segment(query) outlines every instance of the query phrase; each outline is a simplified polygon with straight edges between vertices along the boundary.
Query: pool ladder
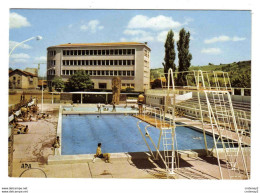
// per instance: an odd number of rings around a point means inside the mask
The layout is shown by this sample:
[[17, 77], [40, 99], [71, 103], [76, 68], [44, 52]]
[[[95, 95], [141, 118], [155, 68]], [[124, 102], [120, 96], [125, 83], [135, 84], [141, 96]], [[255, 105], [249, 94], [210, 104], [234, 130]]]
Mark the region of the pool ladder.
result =
[[178, 158], [179, 157], [175, 156], [175, 148], [176, 150], [178, 149], [174, 147], [177, 146], [177, 142], [176, 144], [173, 142], [176, 142], [175, 128], [173, 127], [164, 127], [166, 128], [161, 128], [162, 134], [163, 145], [164, 151], [164, 155], [166, 166], [166, 171], [167, 175], [171, 175], [175, 174], [175, 168], [178, 168], [179, 165]]

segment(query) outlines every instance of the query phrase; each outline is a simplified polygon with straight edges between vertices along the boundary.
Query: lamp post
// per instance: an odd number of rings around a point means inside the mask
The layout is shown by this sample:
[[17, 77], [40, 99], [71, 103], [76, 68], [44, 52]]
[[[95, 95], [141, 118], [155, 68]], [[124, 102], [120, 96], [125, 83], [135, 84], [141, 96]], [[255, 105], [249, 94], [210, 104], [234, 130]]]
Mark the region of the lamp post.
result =
[[[42, 92], [41, 105], [41, 113], [43, 113], [43, 79], [42, 81]], [[45, 63], [36, 63], [34, 64], [38, 64], [38, 76], [39, 74], [40, 68], [40, 64], [47, 64]], [[46, 72], [48, 73], [49, 70], [54, 69], [54, 67], [50, 67], [52, 68], [48, 68]], [[46, 75], [47, 75], [47, 74], [46, 73]]]
[[32, 37], [17, 44], [13, 47], [9, 54], [9, 58], [10, 57], [12, 53], [15, 49], [17, 47], [26, 42], [34, 39], [39, 40], [43, 39], [42, 38], [41, 36], [35, 36], [37, 37]]

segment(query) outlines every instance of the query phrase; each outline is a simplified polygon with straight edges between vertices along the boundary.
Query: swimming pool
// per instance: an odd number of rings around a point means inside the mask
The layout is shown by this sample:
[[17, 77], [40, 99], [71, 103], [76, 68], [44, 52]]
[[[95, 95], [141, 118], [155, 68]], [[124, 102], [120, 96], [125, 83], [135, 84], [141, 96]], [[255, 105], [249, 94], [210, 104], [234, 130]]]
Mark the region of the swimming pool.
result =
[[[95, 154], [97, 145], [100, 141], [102, 144], [102, 152], [116, 153], [119, 152], [142, 152], [149, 151], [137, 127], [137, 122], [140, 120], [132, 116], [118, 115], [63, 115], [62, 120], [62, 149], [61, 154], [64, 155], [91, 154]], [[187, 127], [176, 127], [176, 133], [178, 145], [178, 150], [195, 149], [205, 149], [204, 142], [202, 133]], [[159, 136], [159, 129], [153, 128], [149, 128], [149, 133], [153, 140], [157, 143]], [[208, 148], [212, 148], [214, 143], [212, 136], [206, 135]], [[140, 125], [143, 132], [147, 123], [141, 123]], [[151, 148], [153, 146], [148, 138], [148, 142]], [[162, 142], [159, 150], [163, 150]], [[153, 147], [152, 151], [156, 151]]]
[[[63, 107], [63, 110], [68, 111], [73, 111], [90, 112], [98, 112], [98, 111], [97, 107]], [[120, 106], [122, 107], [117, 106], [116, 108], [116, 112], [123, 112], [121, 113], [128, 112], [135, 113], [139, 111], [137, 109], [133, 109], [130, 107], [124, 107]], [[104, 106], [109, 109], [106, 111], [104, 111], [104, 108], [101, 108], [101, 112], [112, 112], [112, 106]]]

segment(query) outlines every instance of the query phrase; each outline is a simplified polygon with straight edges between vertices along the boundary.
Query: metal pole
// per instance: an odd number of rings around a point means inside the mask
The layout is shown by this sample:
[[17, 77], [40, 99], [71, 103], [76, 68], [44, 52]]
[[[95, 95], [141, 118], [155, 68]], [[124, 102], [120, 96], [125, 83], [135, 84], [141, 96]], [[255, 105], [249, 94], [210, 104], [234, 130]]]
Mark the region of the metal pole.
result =
[[81, 94], [81, 105], [82, 103], [82, 92]]
[[43, 79], [42, 82], [42, 100], [41, 111], [43, 114]]

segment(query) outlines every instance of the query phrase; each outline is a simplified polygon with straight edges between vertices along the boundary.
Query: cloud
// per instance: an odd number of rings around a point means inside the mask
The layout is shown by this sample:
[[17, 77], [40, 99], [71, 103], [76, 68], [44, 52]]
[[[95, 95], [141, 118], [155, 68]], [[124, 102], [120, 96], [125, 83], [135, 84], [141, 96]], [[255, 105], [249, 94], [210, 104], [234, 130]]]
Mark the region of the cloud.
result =
[[233, 39], [233, 41], [242, 41], [246, 39], [245, 37], [240, 37], [234, 36]]
[[143, 30], [137, 30], [127, 29], [123, 32], [125, 35], [132, 36], [127, 38], [124, 37], [119, 40], [123, 42], [130, 41], [137, 42], [154, 41], [154, 39], [155, 39], [151, 33]]
[[173, 28], [177, 28], [181, 26], [182, 24], [178, 22], [173, 20], [171, 17], [167, 17], [162, 15], [157, 15], [159, 16], [149, 18], [149, 17], [142, 15], [137, 15], [131, 19], [128, 24], [127, 28], [131, 29], [142, 28], [147, 28], [155, 30], [160, 30]]
[[120, 42], [127, 42], [128, 40], [127, 39], [123, 37], [124, 38], [120, 38]]
[[123, 42], [145, 42], [154, 41], [154, 37], [150, 36], [146, 36], [144, 37], [136, 37], [126, 38], [124, 37], [120, 38], [120, 41]]
[[10, 29], [15, 28], [28, 27], [32, 25], [27, 21], [27, 18], [22, 16], [23, 15], [16, 14], [18, 13], [12, 12], [14, 13], [10, 13], [10, 15], [9, 19], [10, 25], [9, 24]]
[[[123, 33], [126, 35], [132, 36], [127, 38], [124, 37], [119, 40], [122, 41], [133, 41], [138, 42], [153, 41], [162, 42], [164, 43], [166, 39], [168, 32], [168, 31], [154, 32], [149, 32], [142, 30], [136, 30], [126, 29]], [[174, 32], [174, 40], [177, 42], [179, 39], [179, 34], [178, 32]]]
[[183, 23], [178, 22], [173, 20], [172, 17], [168, 17], [161, 15], [160, 15], [153, 17], [148, 17], [144, 15], [137, 15], [130, 19], [130, 20], [126, 28], [123, 32], [123, 34], [128, 36], [130, 37], [123, 37], [119, 40], [124, 41], [137, 41], [141, 42], [150, 41], [165, 42], [167, 35], [169, 29], [171, 29], [175, 28], [174, 32], [175, 36], [174, 37], [175, 41], [179, 41], [179, 32], [176, 32], [179, 28], [180, 27], [184, 25], [189, 25], [187, 24], [193, 21], [193, 19], [191, 18], [185, 18], [185, 22]]
[[160, 32], [157, 36], [157, 41], [161, 42], [165, 42], [168, 32], [169, 31], [164, 31]]
[[149, 34], [150, 34], [150, 33], [143, 30], [136, 30], [126, 29], [123, 33], [127, 35], [132, 35], [132, 36], [136, 35], [140, 35], [145, 36]]
[[221, 53], [221, 49], [217, 48], [205, 48], [201, 50], [201, 53], [212, 54], [217, 54]]
[[127, 35], [136, 36], [140, 36], [144, 37], [147, 36], [151, 36], [151, 33], [143, 30], [136, 30], [126, 29], [123, 33]]
[[223, 36], [213, 37], [214, 38], [204, 40], [204, 43], [208, 44], [218, 42], [234, 41], [242, 41], [246, 39], [247, 38], [234, 36], [233, 38], [228, 36], [222, 35]]
[[80, 26], [80, 29], [83, 31], [87, 31], [88, 30], [88, 26], [84, 24]]
[[20, 54], [13, 54], [10, 56], [11, 60], [10, 63], [14, 64], [15, 63], [25, 63], [29, 61], [27, 60], [31, 57], [27, 54], [23, 53], [18, 53]]
[[[163, 44], [166, 40], [166, 36], [167, 38], [168, 31], [163, 31], [159, 33], [156, 38], [158, 40], [156, 41], [163, 42]], [[175, 32], [174, 33], [174, 40], [177, 42], [179, 39], [179, 33]]]
[[18, 53], [20, 54], [13, 54], [12, 53], [11, 58], [16, 59], [28, 59], [31, 57], [27, 54], [23, 53]]
[[13, 64], [18, 63], [26, 63], [29, 61], [27, 59], [23, 59], [19, 58], [21, 59], [18, 58], [17, 59], [13, 59], [11, 63]]
[[194, 21], [194, 19], [189, 17], [186, 17], [184, 22], [183, 25], [188, 25], [189, 23]]
[[[13, 41], [10, 40], [9, 43], [9, 48], [10, 50], [14, 48], [17, 44], [19, 44], [19, 42]], [[32, 47], [26, 44], [21, 44], [22, 45], [19, 45], [19, 47], [16, 48], [27, 49], [31, 49]]]
[[34, 60], [38, 62], [46, 62], [47, 61], [47, 57], [45, 56], [41, 56], [39, 57], [35, 57], [35, 59]]
[[99, 25], [100, 22], [97, 20], [92, 20], [90, 21], [86, 24], [81, 25], [80, 28], [82, 31], [91, 31], [89, 32], [94, 33], [98, 30], [100, 30], [104, 29], [104, 26]]

